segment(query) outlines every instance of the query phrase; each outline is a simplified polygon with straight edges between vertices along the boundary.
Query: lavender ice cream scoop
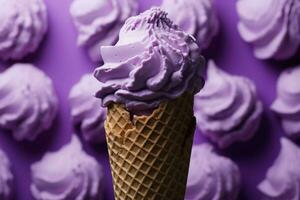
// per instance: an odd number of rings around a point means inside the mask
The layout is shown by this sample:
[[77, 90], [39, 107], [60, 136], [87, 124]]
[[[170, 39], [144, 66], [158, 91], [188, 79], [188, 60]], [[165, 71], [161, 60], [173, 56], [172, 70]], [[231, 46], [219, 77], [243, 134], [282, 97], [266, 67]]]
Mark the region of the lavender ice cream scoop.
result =
[[32, 180], [31, 191], [34, 198], [38, 200], [102, 200], [101, 189], [103, 186], [103, 181], [104, 175], [101, 167], [96, 160], [84, 152], [79, 139], [75, 136], [73, 136], [71, 142], [58, 151], [51, 153], [47, 153], [42, 159], [42, 160], [36, 163], [31, 166]]
[[186, 191], [185, 200], [233, 200], [237, 199], [240, 187], [240, 172], [238, 166], [229, 159], [218, 155], [214, 152], [212, 146], [205, 144], [193, 146], [190, 165]]
[[278, 80], [277, 85], [277, 98], [271, 106], [271, 109], [280, 116], [282, 120], [282, 124], [283, 128], [287, 135], [296, 138], [300, 138], [300, 81], [299, 83], [300, 75], [300, 66], [296, 66], [298, 67], [293, 68], [283, 71]]
[[100, 88], [96, 95], [97, 97], [102, 99], [104, 107], [113, 102], [124, 104], [129, 111], [135, 114], [143, 113], [151, 111], [157, 107], [162, 100], [175, 99], [187, 92], [195, 94], [203, 87], [204, 81], [202, 77], [202, 73], [204, 66], [204, 60], [194, 39], [189, 35], [182, 31], [167, 18], [167, 14], [158, 8], [153, 8], [137, 16], [128, 19], [120, 32], [119, 40], [115, 46], [110, 46], [102, 47], [102, 56], [104, 60], [104, 65], [95, 70], [95, 77], [99, 80]]
[[7, 200], [11, 199], [12, 195], [12, 188], [13, 176], [11, 172], [10, 166], [10, 162], [4, 152], [0, 149], [0, 199], [3, 200]]
[[15, 64], [2, 73], [0, 75], [0, 128], [10, 130], [16, 140], [33, 140], [40, 134], [51, 127], [53, 121], [56, 115], [58, 102], [51, 79], [43, 72], [30, 64]]
[[287, 59], [296, 54], [300, 44], [300, 0], [263, 0], [265, 1], [257, 0], [239, 0], [237, 3], [237, 11], [240, 18], [240, 21], [238, 25], [238, 29], [242, 38], [253, 45], [255, 56], [260, 59], [268, 59], [272, 58], [277, 59]]
[[47, 30], [48, 23], [47, 22], [47, 12], [46, 7], [43, 0], [0, 0], [0, 59], [5, 60], [11, 59], [16, 60], [21, 59], [31, 53], [35, 52], [39, 46]]
[[279, 154], [273, 165], [268, 169], [265, 179], [258, 185], [258, 189], [262, 192], [266, 200], [296, 200], [300, 199], [299, 187], [300, 183], [300, 148], [295, 144], [288, 140], [289, 139], [282, 138], [280, 142], [281, 142], [281, 149]]
[[85, 74], [81, 79], [76, 85], [74, 85], [69, 95], [69, 100], [71, 108], [71, 113], [73, 121], [75, 126], [79, 126], [82, 133], [84, 139], [90, 142], [101, 142], [105, 141], [105, 136], [104, 123], [106, 116], [106, 110], [101, 105], [101, 100], [95, 97], [94, 95], [99, 88], [98, 81], [94, 78], [92, 74]]
[[87, 48], [89, 56], [93, 61], [98, 62], [102, 60], [100, 52], [100, 47], [104, 45], [112, 45], [116, 43], [118, 39], [119, 32], [125, 21], [128, 17], [136, 15], [138, 11], [138, 4], [137, 0], [74, 0], [71, 6], [70, 11], [72, 17], [75, 25], [78, 31], [78, 38], [77, 42], [79, 46], [84, 46]]
[[164, 0], [162, 4], [162, 9], [168, 13], [168, 15], [174, 22], [176, 24], [186, 32], [194, 36], [196, 39], [200, 49], [204, 49], [209, 46], [213, 38], [218, 32], [219, 28], [219, 24], [214, 6], [213, 0]]
[[257, 99], [255, 86], [252, 81], [244, 77], [231, 75], [223, 71], [216, 66], [211, 60], [208, 67], [208, 76], [206, 84], [203, 90], [196, 96], [194, 110], [197, 121], [198, 128], [208, 137], [213, 141], [217, 143], [219, 147], [223, 148], [227, 147], [233, 143], [239, 141], [244, 141], [248, 140], [253, 136], [257, 129], [260, 121], [263, 108], [261, 102]]

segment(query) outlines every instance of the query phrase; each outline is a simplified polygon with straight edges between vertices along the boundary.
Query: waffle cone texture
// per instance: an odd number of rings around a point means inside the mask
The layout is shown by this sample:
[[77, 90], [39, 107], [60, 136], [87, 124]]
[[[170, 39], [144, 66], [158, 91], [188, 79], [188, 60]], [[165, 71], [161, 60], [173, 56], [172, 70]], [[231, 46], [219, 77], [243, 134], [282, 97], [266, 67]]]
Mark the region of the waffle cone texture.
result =
[[119, 104], [109, 104], [108, 109], [107, 118], [105, 123], [106, 135], [110, 160], [111, 170], [113, 179], [115, 199], [118, 200], [157, 200], [183, 200], [185, 193], [192, 145], [196, 121], [193, 114], [193, 95], [186, 94], [174, 100], [163, 102], [160, 105], [150, 116], [131, 116], [124, 106]]

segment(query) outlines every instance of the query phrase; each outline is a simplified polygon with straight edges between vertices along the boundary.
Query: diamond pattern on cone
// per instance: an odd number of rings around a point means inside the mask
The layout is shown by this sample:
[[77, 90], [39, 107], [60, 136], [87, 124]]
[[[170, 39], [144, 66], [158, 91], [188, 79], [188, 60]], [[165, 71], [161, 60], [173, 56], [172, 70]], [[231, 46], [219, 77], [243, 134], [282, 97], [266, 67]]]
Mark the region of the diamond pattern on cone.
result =
[[109, 104], [107, 118], [105, 123], [106, 135], [110, 160], [111, 170], [113, 178], [115, 198], [117, 200], [138, 200], [143, 199], [148, 200], [157, 199], [184, 200], [191, 151], [196, 121], [193, 115], [193, 95], [186, 94], [177, 99], [166, 102], [162, 102], [158, 108], [149, 116], [133, 116], [132, 120], [129, 112], [121, 104]]

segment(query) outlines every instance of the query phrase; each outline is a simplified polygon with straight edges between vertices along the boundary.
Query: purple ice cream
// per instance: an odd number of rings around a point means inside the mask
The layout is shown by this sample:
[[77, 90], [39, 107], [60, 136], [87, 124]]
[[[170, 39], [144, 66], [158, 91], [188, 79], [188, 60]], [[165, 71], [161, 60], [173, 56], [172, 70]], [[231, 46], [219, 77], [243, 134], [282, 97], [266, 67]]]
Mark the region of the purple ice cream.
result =
[[214, 0], [164, 0], [162, 4], [162, 9], [168, 13], [168, 15], [173, 21], [176, 24], [186, 32], [194, 36], [201, 50], [206, 49], [210, 44], [213, 38], [218, 32], [219, 28], [219, 24], [214, 5]]
[[12, 188], [13, 176], [11, 170], [10, 162], [5, 153], [0, 149], [0, 199], [3, 200], [10, 200], [12, 196]]
[[167, 17], [167, 13], [158, 8], [151, 8], [151, 9], [137, 16], [129, 18], [121, 30], [119, 36], [119, 40], [115, 46], [105, 46], [101, 48], [104, 65], [95, 70], [95, 76], [99, 81], [100, 88], [96, 95], [97, 97], [102, 99], [103, 105], [107, 106], [111, 103], [119, 103], [125, 105], [128, 110], [134, 114], [143, 114], [153, 110], [164, 100], [175, 99], [187, 92], [195, 94], [203, 87], [204, 83], [203, 76], [204, 60], [199, 52], [200, 50], [192, 36], [182, 31]]
[[238, 166], [234, 162], [227, 158], [217, 155], [213, 150], [213, 146], [206, 144], [199, 145], [193, 146], [190, 165], [186, 191], [185, 200], [236, 200], [239, 193], [240, 185], [240, 172]]
[[104, 175], [101, 167], [94, 158], [85, 153], [79, 140], [76, 136], [73, 136], [71, 142], [56, 152], [48, 153], [39, 161], [31, 166], [32, 180], [31, 191], [34, 198], [38, 200], [101, 200], [102, 198], [101, 191], [104, 183], [103, 182]]
[[73, 19], [75, 25], [78, 31], [78, 37], [77, 42], [79, 46], [83, 46], [87, 48], [89, 56], [93, 61], [98, 62], [102, 60], [100, 52], [100, 47], [104, 45], [114, 45], [117, 41], [119, 32], [124, 23], [126, 19], [137, 14], [138, 10], [138, 0], [74, 0], [71, 5], [70, 12]]
[[82, 76], [81, 80], [72, 88], [69, 95], [69, 99], [71, 110], [72, 119], [75, 126], [79, 126], [84, 139], [90, 142], [105, 142], [105, 137], [104, 122], [106, 118], [106, 109], [101, 107], [101, 100], [95, 97], [94, 95], [99, 88], [98, 81], [94, 78], [92, 74], [87, 74]]
[[247, 141], [253, 136], [257, 129], [260, 121], [263, 108], [261, 103], [257, 98], [255, 85], [252, 81], [245, 77], [231, 75], [218, 68], [213, 61], [209, 61], [208, 74], [206, 84], [202, 91], [196, 96], [194, 110], [197, 121], [197, 126], [203, 133], [220, 147], [225, 148], [238, 141]]
[[258, 185], [258, 189], [263, 193], [264, 197], [263, 199], [268, 200], [300, 200], [299, 184], [300, 186], [300, 148], [295, 144], [288, 140], [289, 139], [282, 138], [280, 142], [281, 142], [281, 149], [279, 154], [273, 165], [268, 169], [265, 179]]
[[295, 55], [300, 45], [300, 0], [295, 0], [237, 0], [237, 11], [241, 21], [238, 24], [238, 29], [241, 36], [245, 41], [251, 43], [254, 49], [255, 56], [260, 59], [269, 59], [271, 58], [280, 60], [283, 59], [287, 59]]
[[31, 64], [15, 64], [0, 74], [0, 128], [11, 131], [16, 140], [34, 140], [39, 135], [51, 127], [57, 112], [58, 102], [51, 79], [43, 72]]
[[300, 79], [300, 66], [296, 66], [298, 67], [293, 68], [283, 71], [278, 80], [277, 85], [277, 97], [271, 106], [271, 109], [281, 117], [282, 122], [282, 126], [287, 135], [294, 138], [300, 138]]
[[0, 60], [8, 60], [10, 59], [17, 60], [21, 59], [31, 53], [35, 52], [39, 46], [47, 30], [48, 23], [47, 22], [47, 12], [46, 7], [43, 0], [0, 0]]

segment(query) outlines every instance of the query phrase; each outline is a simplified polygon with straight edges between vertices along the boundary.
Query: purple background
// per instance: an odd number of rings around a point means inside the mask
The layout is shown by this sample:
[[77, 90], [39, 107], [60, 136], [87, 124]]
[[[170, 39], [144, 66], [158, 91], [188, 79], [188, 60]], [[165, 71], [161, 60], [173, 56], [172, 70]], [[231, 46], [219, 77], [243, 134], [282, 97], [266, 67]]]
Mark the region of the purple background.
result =
[[[29, 200], [33, 199], [30, 192], [30, 165], [34, 162], [39, 161], [45, 152], [57, 150], [69, 141], [73, 132], [69, 111], [68, 96], [70, 89], [80, 78], [84, 73], [91, 72], [97, 65], [90, 62], [84, 50], [76, 47], [76, 32], [73, 26], [69, 13], [69, 6], [73, 0], [45, 0], [48, 8], [49, 18], [49, 30], [45, 40], [36, 54], [24, 60], [23, 62], [32, 62], [47, 73], [52, 78], [59, 97], [59, 112], [54, 126], [51, 130], [39, 137], [37, 141], [33, 143], [25, 142], [20, 143], [13, 140], [9, 132], [0, 131], [0, 146], [8, 155], [12, 163], [12, 169], [15, 176], [15, 199], [20, 200]], [[216, 5], [221, 26], [219, 35], [213, 42], [212, 47], [205, 53], [207, 58], [213, 58], [219, 66], [229, 72], [234, 74], [247, 76], [253, 80], [257, 86], [259, 96], [263, 102], [265, 109], [262, 123], [256, 135], [250, 142], [233, 145], [232, 147], [220, 153], [232, 158], [239, 166], [242, 174], [242, 185], [240, 199], [246, 200], [249, 199], [253, 200], [257, 199], [261, 196], [255, 187], [263, 178], [267, 169], [272, 163], [279, 151], [279, 139], [283, 134], [277, 118], [270, 112], [269, 107], [276, 95], [276, 81], [279, 74], [283, 67], [294, 64], [298, 61], [288, 63], [267, 61], [261, 61], [254, 58], [251, 47], [242, 41], [238, 34], [236, 27], [237, 23], [237, 15], [235, 9], [235, 0], [215, 0]], [[101, 164], [105, 166], [106, 178], [106, 185], [105, 200], [113, 199], [113, 194], [111, 184], [111, 178], [105, 145], [95, 147], [85, 143], [84, 147], [87, 152], [95, 157]], [[140, 0], [142, 11], [154, 4], [158, 5], [161, 0]], [[0, 71], [4, 70], [11, 63], [1, 63]], [[194, 142], [198, 143], [204, 140], [198, 133]]]

